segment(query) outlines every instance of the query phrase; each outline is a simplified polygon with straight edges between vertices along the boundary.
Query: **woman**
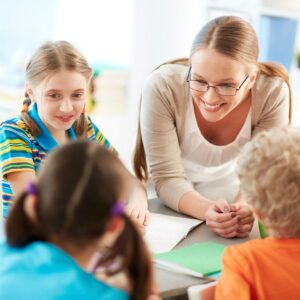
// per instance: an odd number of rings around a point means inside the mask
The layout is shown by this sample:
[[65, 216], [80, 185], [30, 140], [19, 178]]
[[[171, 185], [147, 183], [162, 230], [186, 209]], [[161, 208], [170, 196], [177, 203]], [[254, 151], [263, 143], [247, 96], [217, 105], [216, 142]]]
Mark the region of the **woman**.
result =
[[200, 30], [193, 43], [189, 60], [179, 60], [164, 64], [155, 70], [146, 81], [142, 94], [139, 129], [134, 157], [135, 172], [140, 179], [148, 180], [147, 159], [158, 197], [168, 206], [187, 215], [206, 220], [207, 225], [215, 232], [223, 237], [246, 236], [251, 230], [254, 219], [251, 210], [241, 200], [238, 191], [239, 182], [235, 172], [235, 163], [240, 150], [254, 135], [263, 130], [288, 124], [290, 119], [291, 101], [291, 93], [286, 71], [276, 64], [258, 63], [258, 43], [256, 34], [250, 24], [238, 17], [226, 16], [212, 20]]

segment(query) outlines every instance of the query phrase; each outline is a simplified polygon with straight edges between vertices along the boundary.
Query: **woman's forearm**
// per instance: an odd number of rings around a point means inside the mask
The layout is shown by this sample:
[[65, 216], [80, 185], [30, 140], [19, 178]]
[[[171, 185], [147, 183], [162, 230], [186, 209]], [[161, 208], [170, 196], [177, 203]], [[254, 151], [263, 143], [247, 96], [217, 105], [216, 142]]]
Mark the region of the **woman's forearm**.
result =
[[180, 212], [185, 214], [196, 218], [199, 219], [205, 220], [205, 216], [206, 212], [208, 209], [213, 203], [214, 202], [202, 196], [198, 193], [194, 191], [193, 192], [189, 192], [184, 194], [182, 198], [179, 200], [179, 204], [178, 207]]

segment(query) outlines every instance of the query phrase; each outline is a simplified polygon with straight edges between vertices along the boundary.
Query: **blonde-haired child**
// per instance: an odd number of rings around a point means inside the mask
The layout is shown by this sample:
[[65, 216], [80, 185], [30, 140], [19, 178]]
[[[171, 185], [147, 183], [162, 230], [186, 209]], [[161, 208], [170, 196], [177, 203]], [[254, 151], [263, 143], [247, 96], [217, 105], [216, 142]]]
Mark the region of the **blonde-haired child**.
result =
[[269, 233], [269, 238], [250, 241], [246, 243], [227, 248], [223, 257], [223, 269], [221, 277], [216, 289], [215, 299], [270, 299], [274, 300], [278, 299], [299, 299], [300, 291], [300, 172], [300, 129], [282, 128], [274, 129], [258, 134], [245, 148], [238, 162], [238, 173], [241, 181], [240, 187], [248, 202]]
[[[116, 152], [113, 147], [103, 134], [86, 114], [85, 109], [92, 74], [92, 70], [84, 56], [71, 44], [65, 40], [55, 42], [48, 42], [40, 46], [32, 56], [26, 67], [25, 79], [26, 91], [20, 116], [4, 121], [0, 126], [0, 152], [2, 180], [2, 200], [3, 216], [7, 217], [9, 209], [13, 202], [14, 196], [18, 195], [30, 181], [34, 180], [41, 163], [50, 152], [59, 145], [80, 138], [97, 142], [110, 151]], [[137, 184], [132, 196], [128, 199], [127, 212], [142, 225], [147, 225], [148, 220], [147, 199], [146, 194], [141, 184]]]

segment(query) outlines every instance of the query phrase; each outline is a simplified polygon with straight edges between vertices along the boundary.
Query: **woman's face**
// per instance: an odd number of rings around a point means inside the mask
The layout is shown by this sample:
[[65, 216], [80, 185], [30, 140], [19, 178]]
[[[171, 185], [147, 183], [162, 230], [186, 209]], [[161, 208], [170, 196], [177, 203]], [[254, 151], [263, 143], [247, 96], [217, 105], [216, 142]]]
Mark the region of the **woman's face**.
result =
[[39, 116], [45, 125], [52, 134], [68, 130], [79, 117], [84, 108], [88, 89], [88, 81], [82, 74], [75, 72], [64, 70], [62, 70], [57, 73], [47, 78], [37, 86], [33, 88], [29, 88], [28, 92], [31, 97], [37, 104], [38, 112]]
[[[204, 119], [210, 122], [216, 122], [221, 120], [236, 108], [237, 108], [242, 101], [246, 99], [249, 94], [250, 89], [253, 85], [256, 77], [256, 71], [249, 74], [245, 65], [224, 55], [217, 52], [213, 49], [201, 49], [194, 53], [191, 59], [190, 81], [190, 90], [193, 100], [198, 107]], [[211, 87], [206, 91], [197, 91], [200, 89], [205, 90], [205, 84], [212, 86], [218, 86], [216, 89]], [[192, 89], [193, 88], [199, 89], [198, 90]]]

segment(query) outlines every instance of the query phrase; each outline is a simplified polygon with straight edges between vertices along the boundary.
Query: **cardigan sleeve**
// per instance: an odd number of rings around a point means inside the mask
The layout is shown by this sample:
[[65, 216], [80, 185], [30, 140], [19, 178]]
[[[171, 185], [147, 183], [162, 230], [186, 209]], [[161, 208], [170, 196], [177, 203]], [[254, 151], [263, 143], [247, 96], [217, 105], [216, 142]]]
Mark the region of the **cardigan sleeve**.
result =
[[267, 130], [276, 127], [287, 126], [289, 123], [289, 117], [290, 103], [289, 88], [287, 84], [281, 78], [277, 77], [269, 78], [271, 77], [265, 77], [265, 86], [259, 88], [255, 97], [254, 101], [260, 102], [259, 104], [261, 108], [259, 113], [256, 117], [256, 123], [253, 129], [253, 136], [264, 130]]
[[156, 191], [159, 197], [165, 204], [173, 209], [178, 211], [178, 207], [179, 201], [184, 194], [194, 190], [192, 184], [187, 181], [185, 172], [181, 162], [181, 152], [179, 142], [174, 105], [172, 108], [173, 97], [176, 97], [176, 92], [169, 85], [163, 73], [159, 72], [153, 72], [146, 82], [142, 91], [142, 96], [140, 118], [141, 132], [147, 160], [149, 167], [151, 176], [155, 186]]

